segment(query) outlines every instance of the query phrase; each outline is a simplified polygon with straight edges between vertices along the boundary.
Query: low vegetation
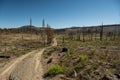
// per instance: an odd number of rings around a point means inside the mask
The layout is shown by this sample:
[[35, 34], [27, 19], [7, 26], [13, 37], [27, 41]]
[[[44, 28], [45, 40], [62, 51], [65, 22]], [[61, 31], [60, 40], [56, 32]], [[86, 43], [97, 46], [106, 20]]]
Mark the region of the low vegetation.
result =
[[60, 65], [56, 64], [52, 66], [48, 69], [48, 74], [52, 76], [59, 74], [64, 72], [64, 71]]
[[[120, 78], [119, 73], [120, 75], [120, 63], [119, 65], [120, 58], [119, 60], [120, 54], [120, 42], [118, 41], [89, 41], [81, 42], [83, 41], [70, 40], [65, 37], [64, 44], [62, 42], [62, 38], [60, 34], [58, 38], [57, 36], [58, 45], [57, 48], [60, 48], [55, 51], [51, 51], [52, 49], [47, 50], [49, 53], [49, 51], [51, 52], [50, 54], [52, 55], [48, 55], [48, 59], [52, 57], [52, 60], [50, 64], [45, 64], [43, 65], [48, 65], [46, 69], [47, 69], [47, 71], [45, 70], [46, 73], [52, 65], [53, 67], [55, 64], [59, 64], [62, 68], [65, 71], [60, 75], [56, 74], [55, 76], [51, 77], [47, 76], [50, 78], [45, 78], [45, 80], [51, 79], [52, 80], [56, 80], [58, 76], [60, 80], [61, 79], [68, 80], [103, 80], [119, 80]], [[67, 48], [69, 50], [65, 52], [61, 52], [63, 48]], [[46, 53], [43, 54], [46, 55]], [[46, 61], [45, 63], [47, 63]], [[62, 78], [61, 76], [62, 74]]]
[[[22, 40], [22, 35], [20, 34], [15, 34], [9, 33], [11, 34], [7, 34], [7, 36], [4, 34], [0, 34], [0, 57], [1, 55], [0, 60], [0, 66], [3, 66], [9, 62], [9, 61], [22, 55], [24, 55], [30, 52], [30, 51], [38, 49], [44, 47], [49, 45], [44, 45], [43, 42], [42, 42], [40, 37], [39, 36], [40, 35], [36, 36], [35, 34], [32, 34], [32, 36], [28, 34], [24, 34], [23, 37], [23, 38]], [[37, 38], [39, 37], [39, 39]]]
[[[59, 35], [56, 34], [56, 35], [58, 46], [54, 47], [47, 48], [44, 53], [43, 56], [42, 62], [44, 67], [44, 72], [47, 73], [47, 77], [44, 77], [45, 80], [57, 80], [61, 79], [66, 80], [111, 80], [119, 80], [120, 78], [120, 49], [119, 32], [115, 33], [115, 31], [111, 32], [108, 32], [104, 33], [103, 30], [103, 26], [98, 27], [100, 28], [79, 28], [81, 29], [76, 31], [74, 30], [66, 31]], [[38, 32], [31, 35], [22, 33], [20, 34], [4, 34], [0, 35], [0, 55], [9, 55], [13, 57], [17, 57], [25, 54], [32, 50], [38, 49], [47, 46], [49, 46], [52, 42], [53, 36], [54, 38], [53, 32], [49, 25], [48, 24], [45, 32], [45, 29], [41, 30], [41, 36]], [[2, 63], [3, 59], [0, 59], [0, 63]], [[10, 59], [7, 59], [3, 61], [6, 61]], [[64, 52], [63, 49], [66, 49]], [[47, 33], [47, 34], [45, 33], [46, 31]]]

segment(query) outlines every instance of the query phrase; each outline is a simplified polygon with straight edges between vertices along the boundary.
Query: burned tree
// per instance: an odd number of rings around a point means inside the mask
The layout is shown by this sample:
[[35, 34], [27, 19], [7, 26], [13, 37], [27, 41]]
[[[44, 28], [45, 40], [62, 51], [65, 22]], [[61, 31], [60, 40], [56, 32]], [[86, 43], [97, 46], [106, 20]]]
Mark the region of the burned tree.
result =
[[43, 18], [42, 22], [41, 35], [42, 40], [45, 47], [46, 41], [46, 33], [45, 22]]
[[5, 44], [4, 42], [5, 50], [5, 54], [7, 51], [7, 39], [8, 35], [7, 37], [8, 33], [8, 29], [5, 28], [4, 30], [5, 32]]
[[120, 28], [118, 26], [117, 29], [117, 39], [120, 40]]
[[53, 31], [47, 23], [46, 33], [47, 35], [47, 44], [51, 44], [53, 40], [54, 36], [54, 32]]
[[62, 42], [64, 45], [64, 35], [62, 38]]
[[85, 41], [85, 28], [83, 26], [82, 30], [83, 42]]
[[81, 40], [80, 33], [81, 35], [80, 30], [80, 29], [78, 29], [77, 32], [77, 40], [80, 41]]
[[30, 29], [31, 39], [32, 41], [32, 19], [30, 19]]
[[93, 27], [91, 27], [90, 32], [90, 36], [91, 34], [90, 39], [92, 42], [93, 38]]
[[97, 40], [97, 32], [98, 32], [96, 27], [95, 30], [95, 40]]
[[88, 40], [90, 41], [90, 40], [91, 35], [90, 37], [91, 30], [89, 29], [87, 29]]
[[100, 41], [104, 40], [103, 39], [103, 23], [100, 27]]
[[74, 36], [74, 34], [72, 30], [69, 30], [68, 32], [68, 36], [70, 40], [73, 40]]
[[108, 35], [110, 39], [111, 40], [112, 40], [113, 34], [113, 32], [109, 32]]
[[24, 39], [23, 30], [22, 28], [20, 32], [21, 34], [20, 33], [21, 37], [21, 41], [22, 40]]
[[106, 40], [108, 40], [108, 33], [106, 31]]
[[116, 26], [114, 29], [114, 36], [113, 40], [116, 40], [116, 35], [117, 31], [116, 30]]

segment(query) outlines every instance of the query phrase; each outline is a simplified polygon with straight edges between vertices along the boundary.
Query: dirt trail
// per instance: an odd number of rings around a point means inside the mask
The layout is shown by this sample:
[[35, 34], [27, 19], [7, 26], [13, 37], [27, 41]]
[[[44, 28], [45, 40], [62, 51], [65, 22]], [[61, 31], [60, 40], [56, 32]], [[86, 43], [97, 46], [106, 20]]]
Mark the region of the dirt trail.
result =
[[57, 46], [57, 42], [55, 38], [54, 41], [54, 43], [49, 47], [44, 48], [39, 51], [41, 52], [38, 52], [34, 51], [22, 56], [21, 57], [16, 59], [13, 63], [6, 68], [4, 70], [1, 74], [0, 72], [0, 80], [43, 80], [42, 75], [43, 77], [43, 70], [42, 65], [40, 61], [41, 61], [41, 56], [46, 49], [51, 47], [53, 46]]

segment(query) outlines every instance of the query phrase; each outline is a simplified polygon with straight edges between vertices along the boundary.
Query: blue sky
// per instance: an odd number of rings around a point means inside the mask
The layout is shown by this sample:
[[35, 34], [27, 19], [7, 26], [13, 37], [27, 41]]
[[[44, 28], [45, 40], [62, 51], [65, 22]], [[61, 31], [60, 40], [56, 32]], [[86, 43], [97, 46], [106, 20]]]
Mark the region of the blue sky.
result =
[[34, 25], [39, 27], [43, 24], [41, 22], [43, 18], [45, 19], [46, 23], [50, 24], [52, 28], [61, 28], [75, 26], [83, 26], [100, 25], [103, 21], [103, 24], [119, 24], [120, 22], [120, 0], [0, 0], [0, 28], [21, 27], [19, 26], [28, 25], [29, 23], [29, 19], [32, 18], [33, 24]]

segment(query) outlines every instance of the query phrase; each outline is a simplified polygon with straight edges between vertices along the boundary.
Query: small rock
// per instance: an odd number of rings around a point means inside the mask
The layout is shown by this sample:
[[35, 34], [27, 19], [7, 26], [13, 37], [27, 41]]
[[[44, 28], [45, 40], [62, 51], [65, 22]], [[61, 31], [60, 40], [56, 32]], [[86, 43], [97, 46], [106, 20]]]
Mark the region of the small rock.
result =
[[62, 51], [60, 52], [67, 52], [69, 50], [66, 48], [62, 48]]
[[106, 48], [105, 46], [103, 46], [99, 48], [103, 49], [107, 49]]
[[51, 76], [47, 73], [46, 72], [43, 76], [43, 78], [44, 78]]
[[99, 72], [94, 72], [95, 75], [99, 75]]
[[47, 62], [47, 64], [51, 63], [52, 62], [52, 58], [50, 58]]
[[101, 79], [104, 80], [118, 80], [118, 78], [114, 75], [110, 74], [105, 76]]
[[115, 74], [118, 79], [120, 79], [120, 74], [119, 73], [117, 74], [118, 73]]

